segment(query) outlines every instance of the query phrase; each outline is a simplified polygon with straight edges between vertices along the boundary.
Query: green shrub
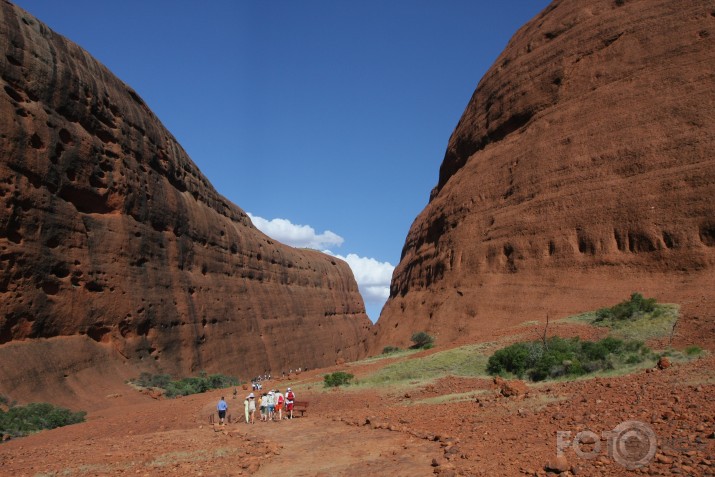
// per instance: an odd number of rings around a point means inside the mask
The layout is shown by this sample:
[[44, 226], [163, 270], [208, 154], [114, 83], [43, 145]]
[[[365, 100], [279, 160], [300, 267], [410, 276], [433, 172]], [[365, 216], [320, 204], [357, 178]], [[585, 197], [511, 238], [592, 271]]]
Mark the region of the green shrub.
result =
[[656, 300], [652, 298], [645, 299], [640, 293], [636, 292], [632, 294], [630, 299], [620, 303], [610, 308], [603, 308], [597, 311], [595, 322], [610, 321], [621, 321], [633, 319], [648, 313], [653, 313], [656, 309]]
[[383, 354], [389, 354], [397, 352], [401, 351], [400, 350], [400, 348], [395, 346], [387, 346], [383, 348], [382, 353]]
[[703, 353], [703, 349], [700, 347], [696, 345], [692, 345], [687, 347], [686, 347], [684, 351], [686, 355], [690, 357], [697, 356], [698, 356]]
[[648, 357], [650, 351], [642, 342], [632, 341], [624, 341], [608, 337], [597, 342], [581, 341], [578, 337], [566, 339], [553, 336], [544, 343], [538, 341], [516, 343], [496, 351], [489, 359], [487, 365], [487, 372], [493, 375], [514, 375], [520, 378], [527, 376], [531, 380], [536, 381], [563, 376], [576, 376], [614, 368], [614, 361], [621, 361], [630, 364], [641, 362]]
[[166, 374], [153, 375], [149, 373], [144, 372], [140, 374], [139, 378], [131, 381], [134, 384], [143, 387], [155, 387], [164, 389], [166, 396], [170, 398], [180, 396], [202, 393], [212, 389], [220, 389], [239, 385], [240, 381], [234, 377], [217, 374], [208, 375], [203, 371], [196, 377], [189, 377], [171, 381], [170, 375]]
[[434, 337], [433, 337], [425, 332], [417, 332], [412, 335], [411, 339], [414, 344], [412, 347], [414, 349], [431, 349], [434, 345]]
[[8, 434], [14, 437], [24, 436], [45, 429], [52, 429], [85, 421], [86, 412], [82, 411], [74, 412], [62, 407], [57, 407], [48, 403], [31, 403], [25, 406], [16, 406], [12, 407], [6, 411], [0, 410], [0, 434]]
[[338, 387], [338, 386], [350, 384], [350, 382], [354, 377], [354, 375], [345, 372], [339, 371], [324, 376], [324, 386], [327, 387]]
[[138, 379], [131, 381], [135, 384], [142, 387], [154, 387], [161, 388], [165, 389], [171, 381], [171, 376], [168, 374], [159, 374], [155, 375], [147, 372], [142, 372]]

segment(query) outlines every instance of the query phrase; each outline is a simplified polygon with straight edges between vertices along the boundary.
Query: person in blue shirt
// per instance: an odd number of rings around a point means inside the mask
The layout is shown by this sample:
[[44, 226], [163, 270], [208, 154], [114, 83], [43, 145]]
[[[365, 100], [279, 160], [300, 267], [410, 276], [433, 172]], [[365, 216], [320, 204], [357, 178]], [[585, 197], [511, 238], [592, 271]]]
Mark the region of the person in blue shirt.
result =
[[226, 413], [228, 406], [223, 396], [222, 396], [220, 400], [217, 405], [217, 408], [220, 421], [220, 424], [223, 425], [226, 414]]

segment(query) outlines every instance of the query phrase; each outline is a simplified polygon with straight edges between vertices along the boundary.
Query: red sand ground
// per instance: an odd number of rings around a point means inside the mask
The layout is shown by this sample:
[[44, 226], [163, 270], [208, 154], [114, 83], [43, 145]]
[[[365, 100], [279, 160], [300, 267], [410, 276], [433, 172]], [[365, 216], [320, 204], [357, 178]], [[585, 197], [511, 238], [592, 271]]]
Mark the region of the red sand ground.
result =
[[[387, 475], [397, 476], [458, 475], [546, 475], [549, 462], [557, 468], [557, 433], [589, 431], [599, 437], [600, 451], [587, 442], [579, 450], [595, 454], [590, 458], [577, 455], [574, 447], [566, 445], [562, 476], [659, 475], [715, 476], [715, 357], [709, 354], [688, 362], [676, 362], [667, 369], [648, 369], [624, 376], [525, 386], [526, 393], [506, 398], [492, 379], [448, 376], [429, 384], [416, 385], [407, 391], [401, 388], [322, 390], [321, 374], [341, 369], [355, 374], [358, 379], [398, 359], [409, 359], [441, 351], [440, 347], [411, 356], [338, 366], [268, 383], [266, 387], [294, 387], [299, 399], [311, 401], [306, 416], [283, 422], [247, 424], [235, 422], [243, 413], [242, 397], [250, 391], [239, 389], [239, 399], [228, 399], [233, 422], [223, 427], [210, 425], [208, 420], [221, 394], [231, 395], [232, 389], [170, 400], [145, 398], [147, 402], [136, 404], [136, 391], [128, 387], [124, 396], [106, 397], [112, 406], [88, 413], [88, 422], [5, 442], [0, 448], [0, 476], [191, 475], [215, 476], [244, 475], [337, 476]], [[646, 466], [630, 471], [618, 463], [620, 454], [610, 455], [608, 431], [631, 419], [650, 425], [657, 439], [656, 454]], [[604, 331], [581, 325], [552, 324], [553, 334], [598, 338]], [[519, 333], [531, 339], [539, 334], [542, 324], [497, 332], [490, 338], [508, 341]], [[467, 392], [465, 401], [430, 404], [416, 402], [426, 398]]]

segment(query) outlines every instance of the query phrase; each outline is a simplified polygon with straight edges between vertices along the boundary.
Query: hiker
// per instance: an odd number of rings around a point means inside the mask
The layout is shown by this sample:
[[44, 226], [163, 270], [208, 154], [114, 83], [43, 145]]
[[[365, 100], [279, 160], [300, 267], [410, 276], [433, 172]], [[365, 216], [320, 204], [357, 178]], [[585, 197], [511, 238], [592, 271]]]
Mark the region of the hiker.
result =
[[272, 390], [270, 391], [269, 391], [266, 397], [267, 401], [267, 419], [269, 420], [273, 420], [273, 417], [275, 409], [274, 391]]
[[267, 394], [265, 393], [264, 392], [259, 400], [260, 417], [261, 421], [266, 421], [267, 417]]
[[276, 406], [275, 409], [278, 415], [278, 421], [282, 421], [282, 412], [284, 405], [285, 400], [283, 394], [279, 391], [281, 390], [277, 389], [275, 395]]
[[220, 400], [217, 405], [217, 409], [219, 418], [220, 420], [220, 424], [222, 425], [224, 424], [224, 420], [226, 416], [226, 413], [228, 406], [223, 396], [222, 396]]
[[288, 386], [286, 393], [285, 399], [286, 403], [286, 419], [293, 419], [293, 411], [295, 396], [294, 392]]
[[248, 425], [249, 421], [249, 396], [248, 395], [244, 400], [244, 409], [245, 421]]
[[248, 397], [249, 397], [248, 411], [250, 416], [250, 422], [251, 424], [255, 424], [255, 420], [256, 404], [255, 397], [254, 393], [250, 393]]

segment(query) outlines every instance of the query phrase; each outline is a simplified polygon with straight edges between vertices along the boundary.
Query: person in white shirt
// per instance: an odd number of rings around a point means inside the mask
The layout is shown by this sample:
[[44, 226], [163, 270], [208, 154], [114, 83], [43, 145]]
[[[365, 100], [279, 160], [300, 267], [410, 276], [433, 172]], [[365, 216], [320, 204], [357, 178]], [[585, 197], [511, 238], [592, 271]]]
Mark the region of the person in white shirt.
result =
[[268, 420], [273, 420], [273, 416], [275, 411], [275, 396], [273, 391], [272, 390], [266, 395], [267, 400], [268, 418]]
[[255, 423], [256, 402], [254, 393], [250, 393], [248, 397], [248, 409], [250, 418], [250, 422], [251, 424], [255, 424]]

